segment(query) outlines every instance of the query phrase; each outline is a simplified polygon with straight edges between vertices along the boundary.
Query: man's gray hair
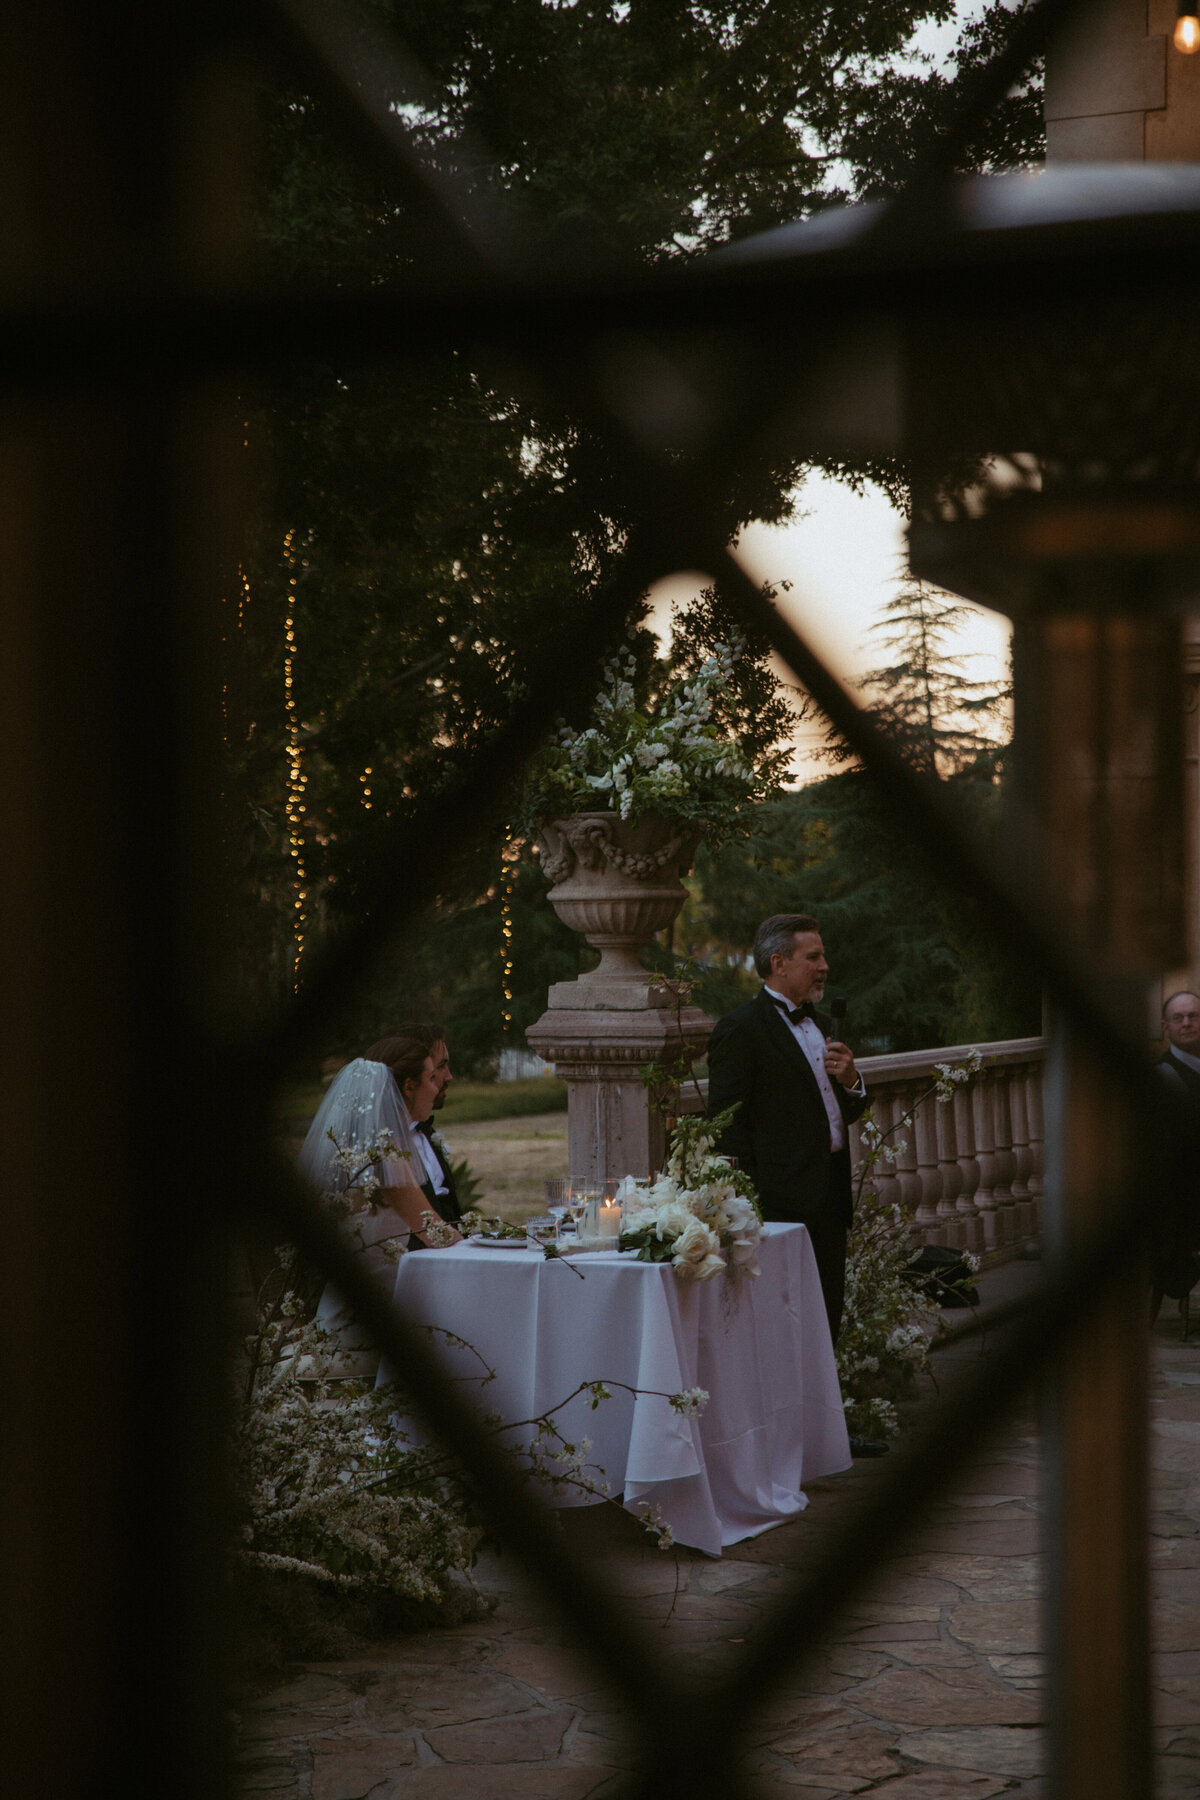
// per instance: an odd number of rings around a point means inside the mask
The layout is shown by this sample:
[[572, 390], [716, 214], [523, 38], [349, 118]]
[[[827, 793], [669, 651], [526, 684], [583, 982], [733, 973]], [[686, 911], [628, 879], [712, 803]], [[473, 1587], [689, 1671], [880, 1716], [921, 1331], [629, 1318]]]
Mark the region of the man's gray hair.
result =
[[761, 923], [756, 933], [753, 949], [754, 964], [757, 973], [764, 981], [771, 975], [771, 958], [776, 953], [788, 957], [794, 948], [793, 939], [797, 933], [816, 932], [819, 928], [816, 918], [806, 913], [784, 913], [771, 916]]

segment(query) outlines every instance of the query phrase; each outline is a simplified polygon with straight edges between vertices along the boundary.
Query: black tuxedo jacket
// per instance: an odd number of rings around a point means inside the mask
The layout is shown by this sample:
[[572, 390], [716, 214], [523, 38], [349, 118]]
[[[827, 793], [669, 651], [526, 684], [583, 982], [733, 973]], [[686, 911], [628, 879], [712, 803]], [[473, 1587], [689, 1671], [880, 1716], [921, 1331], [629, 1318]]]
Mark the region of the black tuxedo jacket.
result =
[[1193, 1108], [1200, 1108], [1200, 1073], [1193, 1069], [1176, 1056], [1172, 1047], [1168, 1047], [1161, 1060], [1164, 1077], [1173, 1088], [1185, 1096]]
[[[421, 1184], [430, 1202], [431, 1208], [446, 1222], [457, 1224], [462, 1215], [450, 1166], [441, 1148], [432, 1138], [430, 1131], [422, 1133], [427, 1137], [433, 1150], [446, 1184], [447, 1192], [439, 1196], [434, 1194], [432, 1182], [427, 1180]], [[417, 1125], [414, 1129], [421, 1130], [423, 1126]]]
[[1160, 1217], [1151, 1241], [1154, 1286], [1173, 1297], [1182, 1298], [1200, 1281], [1200, 1074], [1177, 1057], [1169, 1045], [1159, 1064], [1164, 1080], [1187, 1111], [1189, 1121], [1182, 1138], [1166, 1192], [1162, 1196]]
[[[716, 1023], [708, 1049], [710, 1118], [740, 1101], [723, 1145], [755, 1181], [765, 1218], [808, 1223], [827, 1218], [849, 1226], [852, 1211], [849, 1151], [831, 1154], [828, 1119], [816, 1077], [781, 1012], [764, 991]], [[865, 1095], [849, 1093], [835, 1080], [831, 1083], [847, 1124], [857, 1119], [867, 1105]], [[814, 1010], [815, 1021], [825, 1035], [830, 1035], [830, 1018]]]

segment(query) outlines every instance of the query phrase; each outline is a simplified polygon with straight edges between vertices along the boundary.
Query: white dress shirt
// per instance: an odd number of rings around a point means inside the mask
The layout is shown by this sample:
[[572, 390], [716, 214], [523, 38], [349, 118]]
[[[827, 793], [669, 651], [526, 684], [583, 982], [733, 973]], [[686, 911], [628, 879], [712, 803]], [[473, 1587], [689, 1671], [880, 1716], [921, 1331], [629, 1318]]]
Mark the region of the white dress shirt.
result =
[[1181, 1049], [1177, 1046], [1171, 1045], [1169, 1049], [1171, 1055], [1179, 1060], [1185, 1065], [1200, 1074], [1200, 1058], [1193, 1055]]
[[431, 1183], [434, 1194], [448, 1194], [448, 1189], [443, 1172], [434, 1147], [424, 1132], [415, 1126], [413, 1134], [418, 1154], [424, 1166], [425, 1175]]
[[[793, 1024], [785, 1011], [781, 1011], [781, 1019], [805, 1055], [815, 1075], [829, 1122], [831, 1152], [836, 1153], [845, 1147], [846, 1133], [843, 1115], [824, 1061], [826, 1041], [819, 1027], [810, 1016]], [[794, 1009], [792, 1002], [766, 985], [763, 991], [790, 1011]], [[854, 1088], [845, 1091], [858, 1094], [864, 1092], [861, 1074]]]

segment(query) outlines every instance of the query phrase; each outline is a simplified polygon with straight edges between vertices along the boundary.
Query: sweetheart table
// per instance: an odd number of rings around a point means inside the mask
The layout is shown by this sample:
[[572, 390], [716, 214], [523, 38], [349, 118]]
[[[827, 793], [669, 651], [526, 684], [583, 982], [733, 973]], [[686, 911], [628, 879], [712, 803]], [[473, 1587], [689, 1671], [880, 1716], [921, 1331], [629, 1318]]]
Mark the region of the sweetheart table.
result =
[[[413, 1323], [437, 1326], [466, 1340], [498, 1376], [479, 1391], [481, 1407], [515, 1423], [551, 1411], [568, 1441], [592, 1440], [587, 1458], [630, 1510], [656, 1509], [677, 1541], [718, 1557], [723, 1547], [765, 1531], [804, 1510], [803, 1481], [850, 1467], [849, 1445], [815, 1260], [805, 1226], [772, 1222], [759, 1245], [760, 1277], [720, 1276], [704, 1283], [680, 1282], [668, 1265], [641, 1263], [631, 1253], [603, 1252], [547, 1261], [539, 1251], [470, 1244], [403, 1256], [398, 1267], [393, 1301]], [[695, 1386], [709, 1392], [709, 1404], [697, 1418], [682, 1417], [663, 1397]], [[594, 1410], [587, 1395], [560, 1406], [581, 1382], [595, 1379], [643, 1390], [636, 1397], [618, 1386]], [[454, 1376], [478, 1377], [481, 1364], [469, 1350], [443, 1346], [441, 1353]], [[589, 1504], [592, 1498], [567, 1491], [551, 1496], [554, 1505]]]

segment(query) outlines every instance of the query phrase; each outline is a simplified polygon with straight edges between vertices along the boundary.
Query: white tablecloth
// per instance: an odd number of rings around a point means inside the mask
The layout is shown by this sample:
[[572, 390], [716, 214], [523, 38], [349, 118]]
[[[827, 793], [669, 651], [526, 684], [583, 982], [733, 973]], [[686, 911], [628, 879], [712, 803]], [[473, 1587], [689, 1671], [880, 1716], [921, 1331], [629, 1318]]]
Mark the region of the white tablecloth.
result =
[[[463, 1245], [403, 1256], [396, 1275], [395, 1302], [411, 1321], [439, 1326], [466, 1339], [498, 1374], [480, 1393], [481, 1406], [515, 1422], [555, 1409], [583, 1380], [608, 1380], [667, 1395], [693, 1386], [707, 1390], [711, 1401], [698, 1420], [683, 1419], [663, 1398], [630, 1395], [618, 1388], [594, 1410], [585, 1396], [555, 1415], [568, 1439], [592, 1438], [590, 1457], [629, 1509], [657, 1508], [678, 1541], [718, 1556], [723, 1546], [760, 1533], [804, 1510], [803, 1481], [847, 1468], [851, 1460], [833, 1355], [813, 1253], [804, 1226], [774, 1223], [765, 1228], [758, 1279], [722, 1276], [701, 1284], [678, 1281], [668, 1265], [639, 1263], [632, 1255], [590, 1254], [565, 1262], [544, 1260], [540, 1252]], [[443, 1350], [453, 1374], [475, 1376], [480, 1363], [465, 1350]], [[584, 1504], [587, 1499], [566, 1494], [555, 1504]]]

